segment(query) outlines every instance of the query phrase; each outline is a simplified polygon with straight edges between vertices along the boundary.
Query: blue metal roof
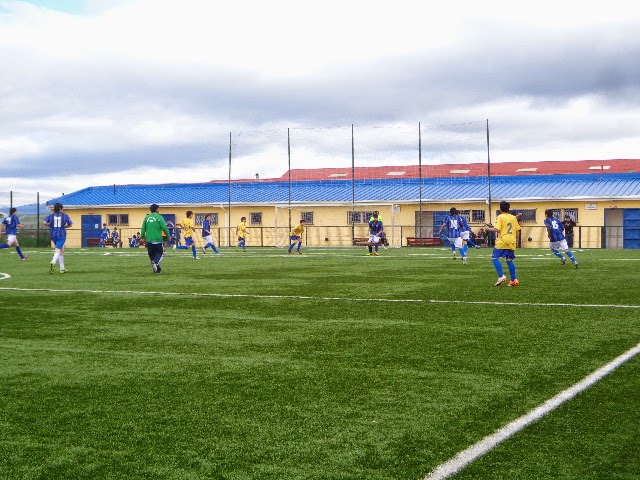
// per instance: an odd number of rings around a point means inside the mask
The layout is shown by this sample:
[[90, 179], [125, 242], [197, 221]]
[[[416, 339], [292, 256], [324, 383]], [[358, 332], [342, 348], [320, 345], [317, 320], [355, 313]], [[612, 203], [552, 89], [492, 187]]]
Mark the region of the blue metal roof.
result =
[[[448, 177], [444, 178], [380, 179], [348, 180], [281, 182], [259, 182], [176, 184], [100, 186], [86, 188], [47, 202], [50, 206], [58, 200], [66, 206], [148, 205], [154, 203], [165, 205], [221, 204], [261, 204], [288, 203], [289, 199], [295, 203], [350, 202], [354, 199], [359, 202], [416, 202], [421, 198], [423, 202], [452, 200], [459, 199], [484, 201], [488, 196], [488, 177]], [[555, 175], [539, 175], [512, 177], [500, 176], [491, 178], [491, 199], [527, 200], [550, 199], [566, 199], [640, 198], [640, 173], [616, 173], [611, 174]]]

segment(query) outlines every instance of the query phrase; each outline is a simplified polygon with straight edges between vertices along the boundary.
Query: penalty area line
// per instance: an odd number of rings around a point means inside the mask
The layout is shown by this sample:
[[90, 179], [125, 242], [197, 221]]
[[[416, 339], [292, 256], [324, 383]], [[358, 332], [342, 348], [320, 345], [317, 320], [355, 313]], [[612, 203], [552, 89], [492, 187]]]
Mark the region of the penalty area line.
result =
[[76, 289], [20, 288], [16, 287], [0, 287], [0, 291], [16, 291], [62, 293], [84, 293], [114, 295], [143, 295], [166, 296], [179, 296], [225, 298], [272, 299], [321, 301], [367, 302], [390, 303], [407, 303], [485, 305], [496, 306], [543, 307], [603, 308], [610, 309], [640, 309], [640, 305], [581, 304], [573, 303], [556, 303], [512, 302], [447, 300], [429, 299], [404, 299], [337, 297], [320, 297], [297, 295], [273, 295], [189, 292], [151, 291], [115, 290]]
[[501, 443], [531, 424], [537, 421], [577, 395], [595, 384], [611, 373], [616, 369], [640, 353], [640, 344], [638, 344], [588, 376], [579, 382], [548, 400], [525, 415], [508, 424], [500, 429], [459, 453], [449, 460], [437, 467], [423, 478], [423, 480], [443, 480], [455, 474], [479, 458], [492, 450]]

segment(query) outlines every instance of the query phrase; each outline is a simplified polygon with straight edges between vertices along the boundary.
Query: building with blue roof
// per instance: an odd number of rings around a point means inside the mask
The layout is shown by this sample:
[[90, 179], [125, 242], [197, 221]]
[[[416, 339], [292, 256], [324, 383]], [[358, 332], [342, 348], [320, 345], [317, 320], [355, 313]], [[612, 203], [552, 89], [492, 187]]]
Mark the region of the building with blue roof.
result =
[[[523, 213], [523, 235], [532, 236], [532, 247], [546, 244], [546, 232], [541, 228], [546, 208], [553, 208], [559, 216], [568, 215], [580, 224], [580, 242], [582, 247], [640, 247], [640, 235], [635, 238], [640, 216], [640, 161], [625, 160], [625, 172], [599, 163], [596, 171], [553, 174], [537, 173], [537, 168], [515, 164], [519, 169], [510, 175], [448, 175], [416, 177], [415, 170], [401, 177], [396, 166], [392, 178], [370, 172], [368, 177], [353, 169], [350, 178], [323, 178], [310, 169], [307, 181], [297, 172], [294, 180], [277, 179], [186, 184], [120, 185], [89, 187], [47, 202], [49, 207], [59, 200], [82, 230], [76, 244], [86, 246], [103, 223], [117, 227], [126, 234], [138, 229], [151, 203], [158, 203], [166, 219], [175, 223], [182, 219], [187, 209], [195, 211], [197, 222], [210, 212], [215, 220], [217, 239], [221, 245], [233, 244], [235, 225], [245, 215], [250, 226], [258, 235], [248, 237], [248, 245], [275, 246], [287, 245], [290, 226], [303, 217], [308, 221], [308, 245], [351, 245], [354, 237], [366, 236], [367, 222], [372, 211], [378, 210], [383, 218], [387, 234], [396, 246], [405, 245], [407, 237], [433, 237], [449, 207], [455, 206], [467, 216], [472, 226], [478, 228], [494, 219], [500, 200], [510, 200], [513, 210]], [[606, 225], [615, 233], [608, 237], [602, 230]], [[554, 167], [559, 168], [569, 162], [555, 162]], [[617, 160], [607, 161], [615, 168]], [[451, 172], [472, 171], [457, 168]]]

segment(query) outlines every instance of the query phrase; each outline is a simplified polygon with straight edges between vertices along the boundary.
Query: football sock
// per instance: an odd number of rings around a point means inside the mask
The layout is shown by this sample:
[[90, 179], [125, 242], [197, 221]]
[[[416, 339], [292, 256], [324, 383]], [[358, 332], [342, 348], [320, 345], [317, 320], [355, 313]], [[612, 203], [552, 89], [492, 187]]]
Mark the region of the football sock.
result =
[[301, 244], [298, 244], [297, 251], [300, 252], [301, 248]]
[[561, 259], [563, 258], [562, 254], [557, 250], [552, 250], [552, 252], [553, 252], [555, 256], [559, 257]]
[[214, 244], [211, 244], [211, 247], [216, 254], [219, 253], [219, 252]]
[[291, 243], [290, 248], [289, 246], [288, 252], [291, 252], [295, 244]]
[[185, 250], [189, 248], [185, 245], [178, 245], [177, 247], [176, 245], [176, 249], [185, 249]]
[[465, 244], [462, 249], [461, 252], [462, 255], [462, 252], [466, 253], [468, 249], [468, 244]]
[[197, 256], [196, 249], [195, 245], [192, 245], [191, 250], [192, 248], [192, 252], [194, 259]]
[[1, 244], [0, 246], [0, 250], [1, 249], [9, 248], [9, 245], [5, 243], [6, 244]]
[[23, 255], [19, 246], [17, 246], [15, 247], [16, 251], [20, 257], [20, 258], [24, 258], [24, 255]]
[[470, 238], [466, 241], [468, 241], [468, 245], [472, 245], [470, 246], [475, 247], [477, 246]]
[[567, 256], [571, 259], [571, 261], [575, 263], [576, 261], [576, 260], [572, 252], [570, 251], [568, 251], [566, 252]]
[[511, 278], [511, 280], [515, 280], [516, 278], [516, 268], [513, 261], [508, 261], [507, 264]]
[[55, 252], [52, 260], [51, 263], [55, 265], [58, 261], [61, 255], [60, 253], [56, 252]]
[[59, 259], [60, 271], [65, 270], [64, 261], [64, 255], [61, 254], [59, 257]]
[[494, 267], [499, 277], [502, 277], [503, 275], [503, 270], [502, 265], [499, 259], [492, 259]]

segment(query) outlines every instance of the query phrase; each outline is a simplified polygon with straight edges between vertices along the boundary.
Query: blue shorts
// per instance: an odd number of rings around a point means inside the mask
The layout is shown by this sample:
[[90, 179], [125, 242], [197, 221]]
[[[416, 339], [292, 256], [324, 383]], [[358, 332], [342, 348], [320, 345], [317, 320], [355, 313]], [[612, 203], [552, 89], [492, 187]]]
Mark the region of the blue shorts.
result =
[[515, 250], [504, 249], [500, 249], [494, 248], [492, 255], [492, 260], [494, 260], [500, 258], [504, 258], [508, 260], [512, 260], [515, 259]]
[[50, 239], [55, 243], [55, 248], [60, 250], [64, 247], [66, 240], [66, 238], [62, 238], [52, 239], [54, 238]]
[[301, 240], [302, 238], [301, 236], [291, 235], [290, 238], [290, 240], [295, 241]]
[[190, 246], [195, 244], [195, 243], [192, 237], [187, 237], [186, 236], [185, 241], [186, 246]]

